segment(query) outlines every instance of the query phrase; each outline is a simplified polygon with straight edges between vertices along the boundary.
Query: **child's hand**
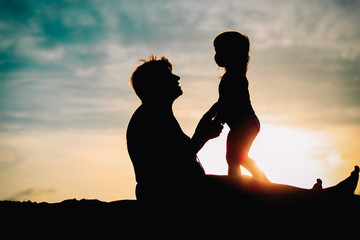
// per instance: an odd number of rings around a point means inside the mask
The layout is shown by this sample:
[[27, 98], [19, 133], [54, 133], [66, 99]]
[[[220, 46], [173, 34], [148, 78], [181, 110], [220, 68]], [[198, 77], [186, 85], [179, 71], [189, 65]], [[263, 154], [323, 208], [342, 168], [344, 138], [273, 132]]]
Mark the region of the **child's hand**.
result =
[[216, 110], [216, 113], [214, 117], [213, 116], [213, 121], [218, 124], [224, 125], [225, 124], [225, 120], [223, 118], [221, 114], [219, 114], [219, 104], [217, 101], [212, 107], [213, 109], [213, 106]]
[[196, 129], [195, 134], [198, 134], [207, 140], [210, 139], [218, 137], [221, 133], [223, 126], [221, 122], [215, 121], [217, 113], [217, 109], [218, 103], [215, 103], [203, 116], [200, 121]]

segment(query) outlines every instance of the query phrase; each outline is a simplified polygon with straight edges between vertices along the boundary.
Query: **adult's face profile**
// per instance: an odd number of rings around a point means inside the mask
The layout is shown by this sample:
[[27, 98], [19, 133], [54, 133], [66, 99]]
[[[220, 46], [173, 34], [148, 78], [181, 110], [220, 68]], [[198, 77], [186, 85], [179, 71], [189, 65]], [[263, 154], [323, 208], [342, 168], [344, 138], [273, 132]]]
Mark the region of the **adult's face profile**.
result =
[[157, 73], [156, 79], [154, 79], [155, 83], [154, 90], [155, 98], [163, 97], [169, 100], [174, 100], [183, 94], [183, 92], [179, 84], [180, 77], [172, 73], [172, 72], [169, 68], [165, 67], [159, 69]]

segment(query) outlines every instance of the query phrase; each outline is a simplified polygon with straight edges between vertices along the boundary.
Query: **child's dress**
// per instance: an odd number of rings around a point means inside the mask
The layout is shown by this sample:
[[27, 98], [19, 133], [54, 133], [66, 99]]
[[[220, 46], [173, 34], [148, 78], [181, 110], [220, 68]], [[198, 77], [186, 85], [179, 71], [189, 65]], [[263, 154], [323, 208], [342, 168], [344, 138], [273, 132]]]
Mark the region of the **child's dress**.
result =
[[[222, 77], [219, 85], [219, 89], [218, 110], [219, 114], [218, 119], [222, 122], [228, 124], [231, 129], [235, 127], [240, 121], [247, 119], [251, 119], [259, 125], [257, 117], [252, 107], [248, 87], [249, 83], [245, 75], [239, 74], [230, 74], [226, 72]], [[260, 126], [256, 127], [260, 129]]]

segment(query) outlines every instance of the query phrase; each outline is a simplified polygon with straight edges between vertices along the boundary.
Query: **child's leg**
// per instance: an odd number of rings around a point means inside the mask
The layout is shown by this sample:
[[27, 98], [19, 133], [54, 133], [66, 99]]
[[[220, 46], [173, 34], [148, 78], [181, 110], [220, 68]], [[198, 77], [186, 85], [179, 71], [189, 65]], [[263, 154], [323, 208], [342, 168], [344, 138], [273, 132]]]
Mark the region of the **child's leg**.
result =
[[256, 179], [263, 182], [270, 182], [268, 178], [267, 178], [265, 174], [257, 165], [254, 159], [248, 157], [248, 159], [244, 161], [241, 165], [242, 166], [251, 173], [252, 176]]
[[251, 122], [247, 119], [239, 122], [236, 126], [232, 126], [231, 130], [229, 132], [227, 139], [227, 150], [226, 157], [228, 165], [228, 175], [235, 176], [240, 176], [241, 172], [240, 165], [248, 160], [248, 153], [253, 141], [257, 135], [258, 131]]
[[241, 176], [241, 172], [240, 163], [242, 159], [241, 160], [240, 153], [239, 140], [237, 135], [239, 135], [235, 132], [236, 131], [231, 129], [228, 134], [226, 147], [227, 149], [226, 154], [226, 158], [228, 165], [228, 175], [231, 176]]

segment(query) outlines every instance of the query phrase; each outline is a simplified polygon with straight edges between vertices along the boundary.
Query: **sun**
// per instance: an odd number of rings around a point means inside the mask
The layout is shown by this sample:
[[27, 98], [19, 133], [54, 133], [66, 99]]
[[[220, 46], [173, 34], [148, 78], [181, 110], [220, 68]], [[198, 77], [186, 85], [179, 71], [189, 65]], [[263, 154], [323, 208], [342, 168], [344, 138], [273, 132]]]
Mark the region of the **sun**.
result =
[[[270, 181], [278, 183], [288, 184], [300, 187], [311, 188], [318, 178], [323, 176], [323, 171], [324, 157], [330, 152], [327, 137], [324, 133], [289, 126], [270, 124], [262, 124], [260, 132], [253, 144], [249, 154], [256, 161], [258, 165], [265, 173]], [[229, 127], [225, 127], [219, 138], [211, 140], [207, 143], [199, 153], [198, 156], [205, 169], [207, 174], [212, 174], [227, 175], [227, 166], [225, 157], [226, 151], [226, 138], [229, 131]], [[243, 170], [244, 175], [249, 173]]]

